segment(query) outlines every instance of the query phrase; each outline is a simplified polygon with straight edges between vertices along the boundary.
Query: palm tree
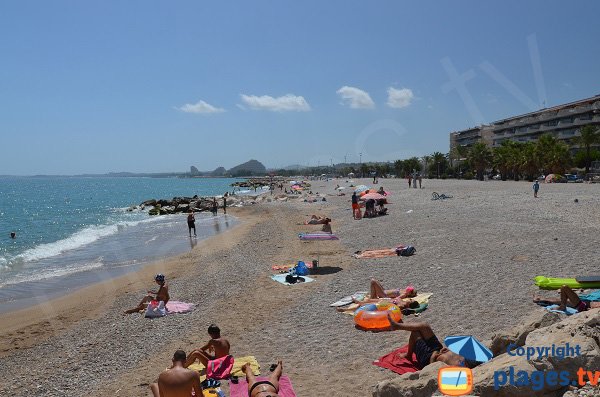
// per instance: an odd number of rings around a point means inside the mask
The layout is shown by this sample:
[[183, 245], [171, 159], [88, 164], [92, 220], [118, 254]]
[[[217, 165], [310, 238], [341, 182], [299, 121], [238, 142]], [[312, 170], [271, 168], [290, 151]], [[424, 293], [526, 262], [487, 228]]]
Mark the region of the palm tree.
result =
[[475, 169], [477, 173], [477, 177], [479, 180], [483, 180], [484, 173], [486, 168], [490, 165], [492, 158], [492, 154], [488, 147], [482, 142], [476, 142], [471, 148], [469, 154], [469, 161]]
[[437, 168], [437, 179], [439, 179], [440, 175], [440, 166], [444, 164], [446, 160], [446, 156], [443, 153], [439, 152], [434, 152], [432, 155], [432, 159], [434, 164], [436, 164]]
[[585, 166], [585, 170], [586, 176], [589, 172], [590, 165], [591, 159], [591, 147], [595, 144], [600, 143], [600, 129], [598, 129], [592, 125], [585, 125], [580, 131], [580, 136], [576, 137], [574, 141], [585, 148], [586, 156]]
[[[467, 146], [457, 145], [450, 151], [449, 156], [451, 158], [458, 160], [459, 168], [459, 178], [460, 176], [460, 167], [462, 159], [466, 158], [467, 154], [468, 156], [469, 149]], [[451, 165], [452, 167], [452, 163], [451, 161]]]
[[402, 177], [403, 175], [404, 161], [402, 160], [396, 160], [393, 166], [396, 177]]
[[540, 162], [540, 166], [544, 169], [545, 174], [554, 173], [562, 174], [571, 164], [571, 158], [568, 146], [564, 143], [560, 142], [553, 136], [549, 134], [542, 135], [536, 143], [536, 153]]
[[427, 155], [426, 155], [421, 158], [423, 165], [423, 173], [427, 173], [428, 171], [429, 165], [430, 165], [432, 160], [431, 156]]
[[531, 181], [538, 176], [539, 172], [539, 160], [536, 154], [536, 150], [534, 142], [527, 142], [522, 146], [521, 153], [521, 166], [526, 175], [528, 180]]

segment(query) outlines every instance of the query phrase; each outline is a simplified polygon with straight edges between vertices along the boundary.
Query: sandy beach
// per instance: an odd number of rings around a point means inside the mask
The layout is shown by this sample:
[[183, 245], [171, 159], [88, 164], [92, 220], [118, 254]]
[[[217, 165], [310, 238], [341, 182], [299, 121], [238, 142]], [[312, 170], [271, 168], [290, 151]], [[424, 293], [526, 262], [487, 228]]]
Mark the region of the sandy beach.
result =
[[[391, 192], [389, 215], [372, 219], [353, 220], [348, 196], [335, 196], [334, 185], [348, 186], [347, 180], [315, 181], [311, 189], [326, 195], [327, 202], [306, 203], [299, 200], [265, 203], [229, 211], [241, 221], [234, 229], [200, 242], [188, 253], [145, 267], [141, 271], [78, 291], [67, 296], [28, 309], [3, 315], [0, 327], [0, 396], [150, 396], [149, 385], [168, 364], [175, 350], [197, 348], [207, 340], [206, 328], [216, 322], [231, 343], [233, 356], [255, 355], [265, 374], [270, 364], [280, 358], [298, 396], [370, 396], [376, 383], [397, 376], [370, 363], [408, 341], [408, 332], [371, 333], [355, 330], [351, 316], [338, 313], [329, 304], [356, 291], [367, 290], [370, 278], [380, 279], [386, 288], [402, 288], [411, 283], [420, 291], [433, 293], [429, 306], [419, 319], [429, 321], [437, 335], [470, 334], [486, 342], [495, 331], [516, 325], [533, 310], [543, 310], [531, 302], [535, 275], [565, 277], [597, 273], [600, 197], [598, 184], [542, 184], [538, 199], [534, 199], [529, 182], [423, 180], [423, 189], [409, 189], [404, 179], [381, 179], [378, 185]], [[151, 320], [139, 315], [122, 316], [122, 311], [135, 306], [153, 284], [153, 275], [158, 272], [166, 274], [172, 299], [199, 304], [194, 312]], [[286, 287], [271, 280], [271, 265], [318, 259], [324, 271], [313, 283]], [[318, 226], [298, 225], [312, 214], [329, 216], [340, 241], [299, 241], [298, 232], [318, 230]], [[354, 259], [350, 255], [358, 250], [392, 247], [401, 244], [411, 244], [418, 250], [414, 256], [377, 259]], [[432, 191], [453, 195], [453, 199], [431, 201]], [[369, 185], [370, 179], [353, 181]], [[414, 315], [404, 321], [415, 321]]]

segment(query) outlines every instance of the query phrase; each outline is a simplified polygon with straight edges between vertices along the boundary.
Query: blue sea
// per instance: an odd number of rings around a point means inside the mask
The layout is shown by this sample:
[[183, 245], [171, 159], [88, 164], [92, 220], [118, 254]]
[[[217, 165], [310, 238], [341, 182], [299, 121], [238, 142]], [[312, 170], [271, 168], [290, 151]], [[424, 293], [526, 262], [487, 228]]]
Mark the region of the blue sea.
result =
[[[200, 214], [196, 217], [197, 239], [189, 239], [185, 214], [151, 217], [144, 211], [126, 209], [149, 199], [168, 199], [179, 196], [216, 196], [232, 190], [231, 183], [238, 180], [227, 178], [154, 178], [68, 177], [0, 177], [0, 312], [19, 308], [66, 293], [78, 288], [124, 274], [152, 261], [179, 254], [191, 249], [197, 241], [227, 230], [237, 222], [233, 217], [220, 213], [216, 218], [210, 214]], [[12, 231], [16, 232], [16, 239], [9, 237]]]

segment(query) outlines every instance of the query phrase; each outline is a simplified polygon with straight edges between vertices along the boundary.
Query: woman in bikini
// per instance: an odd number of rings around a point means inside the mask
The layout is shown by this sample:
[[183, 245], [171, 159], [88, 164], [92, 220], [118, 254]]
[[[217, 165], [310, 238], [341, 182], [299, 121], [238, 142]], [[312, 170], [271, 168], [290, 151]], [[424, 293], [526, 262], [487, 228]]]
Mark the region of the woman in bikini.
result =
[[279, 380], [282, 374], [282, 362], [280, 359], [277, 365], [267, 380], [263, 380], [257, 381], [248, 362], [242, 366], [242, 371], [246, 374], [246, 378], [248, 385], [248, 397], [278, 397], [279, 385]]
[[165, 280], [165, 276], [162, 274], [157, 274], [155, 277], [155, 281], [159, 286], [158, 291], [147, 291], [148, 295], [141, 300], [140, 304], [136, 308], [125, 311], [125, 314], [130, 314], [146, 310], [148, 303], [152, 301], [152, 300], [163, 301], [166, 307], [166, 305], [170, 298], [168, 290], [168, 286]]

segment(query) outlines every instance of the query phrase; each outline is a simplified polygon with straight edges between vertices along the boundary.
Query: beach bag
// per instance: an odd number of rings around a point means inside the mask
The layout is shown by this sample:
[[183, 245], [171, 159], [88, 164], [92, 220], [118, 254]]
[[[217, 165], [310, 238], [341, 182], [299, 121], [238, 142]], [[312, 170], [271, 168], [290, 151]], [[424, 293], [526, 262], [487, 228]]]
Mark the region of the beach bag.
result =
[[229, 377], [234, 363], [234, 359], [232, 355], [228, 355], [214, 360], [207, 361], [206, 371], [206, 375], [207, 379], [225, 379]]
[[297, 265], [295, 267], [295, 273], [300, 276], [305, 276], [309, 274], [309, 270], [305, 263], [303, 261], [299, 261]]
[[147, 318], [153, 318], [162, 317], [166, 315], [166, 310], [164, 301], [160, 301], [152, 300], [148, 305], [146, 309], [145, 316]]
[[396, 251], [397, 255], [400, 256], [409, 256], [413, 255], [416, 251], [416, 249], [412, 246], [408, 245], [408, 246], [401, 248], [397, 248]]

